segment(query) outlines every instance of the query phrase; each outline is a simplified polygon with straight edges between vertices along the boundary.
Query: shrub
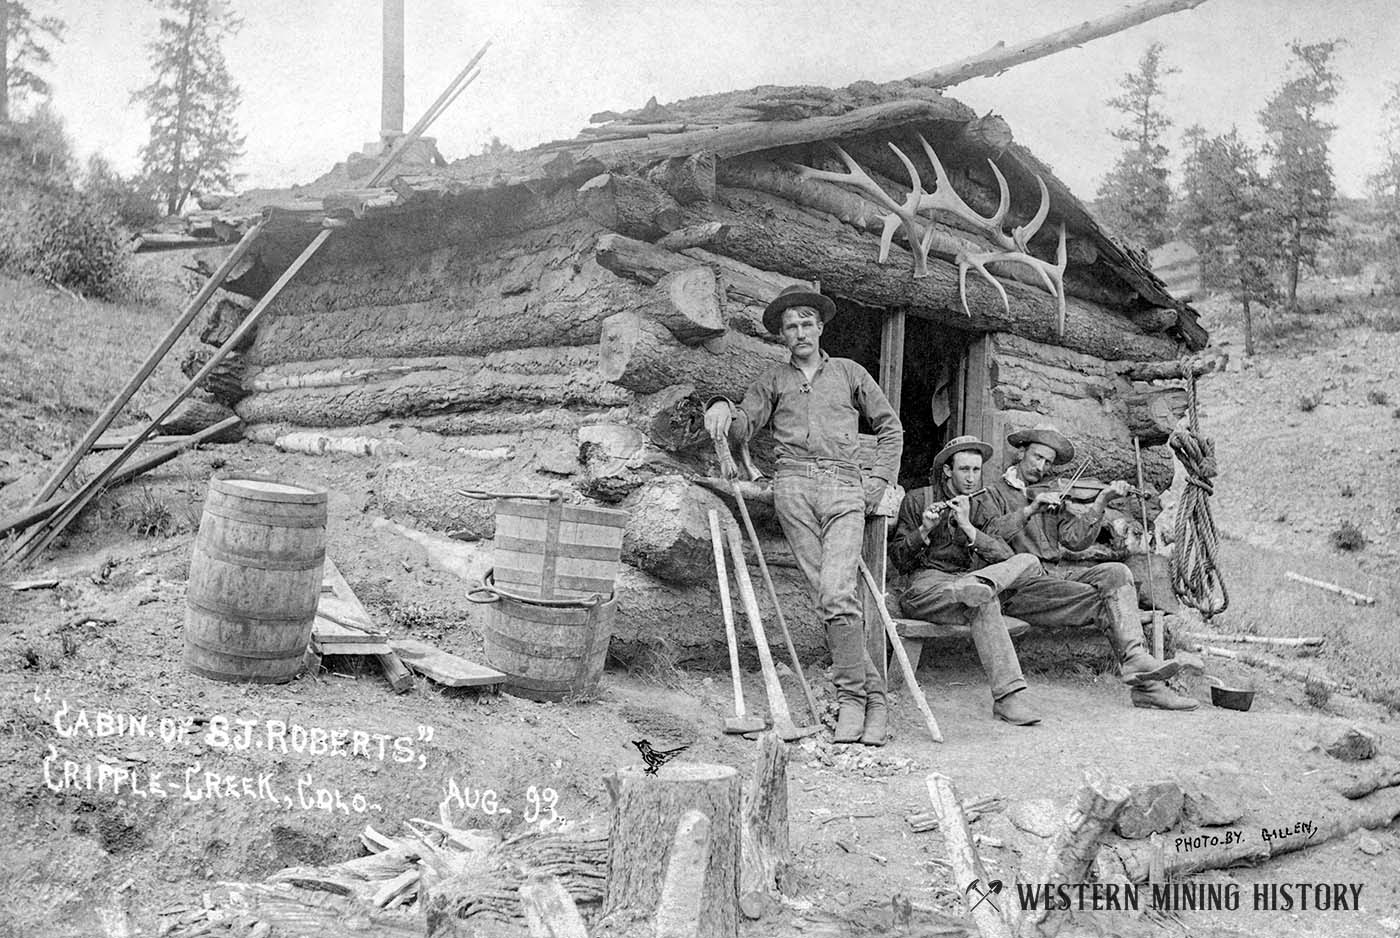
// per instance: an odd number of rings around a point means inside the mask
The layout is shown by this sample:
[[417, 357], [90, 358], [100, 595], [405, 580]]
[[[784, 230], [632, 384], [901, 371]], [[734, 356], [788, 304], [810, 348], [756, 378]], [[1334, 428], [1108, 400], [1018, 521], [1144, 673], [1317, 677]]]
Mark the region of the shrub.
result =
[[1366, 539], [1360, 528], [1349, 520], [1344, 520], [1331, 535], [1332, 544], [1338, 549], [1346, 551], [1356, 551], [1362, 549], [1366, 543]]
[[1323, 401], [1323, 393], [1320, 390], [1314, 394], [1306, 394], [1301, 396], [1298, 401], [1298, 408], [1304, 412], [1311, 412]]
[[1367, 399], [1370, 404], [1383, 406], [1389, 403], [1388, 393], [1383, 390], [1374, 388], [1367, 391]]
[[1331, 691], [1328, 685], [1324, 682], [1308, 677], [1304, 685], [1304, 695], [1308, 703], [1316, 709], [1325, 709], [1330, 700]]
[[3, 194], [14, 210], [6, 213], [0, 228], [0, 265], [100, 299], [113, 297], [129, 283], [129, 236], [114, 216], [90, 196], [65, 185]]
[[147, 489], [143, 489], [137, 504], [131, 508], [127, 523], [128, 529], [137, 536], [147, 538], [166, 537], [172, 534], [177, 527], [175, 519], [168, 506]]

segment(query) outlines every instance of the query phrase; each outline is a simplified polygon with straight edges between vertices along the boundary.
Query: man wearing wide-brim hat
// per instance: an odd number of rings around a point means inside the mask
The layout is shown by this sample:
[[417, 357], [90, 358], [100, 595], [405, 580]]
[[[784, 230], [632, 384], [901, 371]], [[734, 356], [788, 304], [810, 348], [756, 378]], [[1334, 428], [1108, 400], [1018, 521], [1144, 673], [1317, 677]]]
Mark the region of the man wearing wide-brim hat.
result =
[[[771, 425], [776, 463], [773, 487], [776, 512], [797, 562], [817, 596], [832, 659], [839, 706], [835, 741], [883, 745], [886, 736], [887, 712], [883, 679], [868, 654], [857, 585], [866, 511], [874, 509], [897, 474], [903, 445], [903, 429], [897, 414], [868, 372], [854, 361], [829, 356], [819, 347], [824, 325], [837, 313], [833, 301], [820, 293], [796, 286], [787, 288], [764, 309], [763, 325], [782, 339], [790, 354], [789, 360], [764, 374], [749, 388], [738, 407], [722, 398], [708, 406], [704, 424], [714, 439], [743, 443], [764, 427]], [[875, 466], [868, 476], [861, 471], [857, 423], [863, 415], [878, 436]]]
[[910, 577], [900, 599], [906, 616], [935, 622], [964, 621], [971, 627], [975, 647], [991, 688], [993, 717], [1019, 726], [1040, 722], [1025, 695], [1027, 686], [997, 596], [1043, 574], [1039, 560], [1028, 554], [1015, 554], [1003, 540], [978, 530], [971, 521], [975, 502], [981, 502], [983, 464], [992, 456], [993, 447], [973, 436], [960, 436], [950, 441], [933, 460], [930, 485], [905, 494], [889, 549], [891, 564]]
[[1102, 528], [1104, 512], [1111, 497], [1127, 495], [1129, 484], [1120, 480], [1106, 485], [1083, 511], [1061, 510], [1066, 491], [1037, 489], [1054, 466], [1069, 464], [1076, 452], [1070, 440], [1052, 425], [1042, 424], [1010, 433], [1006, 441], [1021, 452], [1002, 477], [988, 481], [985, 506], [990, 514], [974, 516], [974, 524], [987, 534], [1005, 540], [1015, 552], [1033, 554], [1042, 562], [1046, 575], [1024, 584], [1002, 600], [1003, 612], [1035, 625], [1079, 627], [1094, 624], [1104, 630], [1117, 656], [1123, 680], [1132, 687], [1131, 700], [1136, 707], [1189, 711], [1197, 706], [1195, 699], [1174, 693], [1165, 682], [1179, 672], [1178, 662], [1161, 662], [1147, 651], [1138, 613], [1137, 592], [1131, 571], [1122, 563], [1100, 563], [1083, 570], [1058, 565], [1066, 551], [1084, 550], [1096, 540]]

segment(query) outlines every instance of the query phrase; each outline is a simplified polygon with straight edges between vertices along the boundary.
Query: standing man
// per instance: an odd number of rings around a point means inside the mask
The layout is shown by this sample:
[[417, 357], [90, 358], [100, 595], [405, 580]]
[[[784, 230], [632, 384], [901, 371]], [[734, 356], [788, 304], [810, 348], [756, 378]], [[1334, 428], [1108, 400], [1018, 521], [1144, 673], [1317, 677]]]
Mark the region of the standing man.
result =
[[[837, 312], [830, 298], [794, 286], [786, 289], [765, 308], [762, 321], [769, 331], [781, 337], [791, 359], [766, 373], [749, 388], [737, 409], [726, 399], [715, 400], [706, 411], [705, 427], [714, 439], [743, 443], [771, 422], [776, 460], [774, 483], [775, 510], [798, 564], [817, 595], [832, 658], [839, 705], [834, 741], [884, 745], [887, 717], [884, 682], [868, 653], [857, 587], [865, 514], [877, 507], [887, 487], [897, 478], [904, 433], [897, 414], [868, 372], [851, 360], [831, 357], [819, 347], [824, 326]], [[876, 464], [869, 476], [862, 477], [858, 444], [858, 420], [864, 415], [878, 436]]]
[[1081, 550], [1093, 543], [1101, 530], [1104, 511], [1110, 498], [1127, 494], [1130, 486], [1120, 479], [1105, 487], [1082, 514], [1062, 507], [1067, 493], [1047, 491], [1032, 494], [1031, 488], [1043, 480], [1052, 466], [1070, 463], [1074, 457], [1073, 443], [1051, 425], [1040, 425], [1008, 435], [1007, 443], [1022, 450], [1016, 462], [999, 478], [989, 482], [986, 495], [990, 516], [976, 520], [983, 532], [1006, 541], [1013, 550], [1038, 556], [1047, 575], [1024, 584], [1002, 602], [1003, 612], [1037, 625], [1078, 627], [1094, 621], [1104, 629], [1118, 658], [1122, 677], [1132, 687], [1131, 698], [1136, 707], [1191, 711], [1199, 705], [1195, 699], [1177, 694], [1164, 683], [1179, 671], [1179, 662], [1161, 662], [1147, 651], [1138, 612], [1137, 595], [1131, 571], [1122, 563], [1101, 563], [1083, 570], [1057, 567], [1066, 550]]
[[[903, 500], [889, 550], [891, 563], [902, 572], [911, 575], [900, 602], [909, 616], [930, 621], [969, 620], [976, 650], [991, 687], [993, 716], [1014, 725], [1034, 725], [1040, 719], [1025, 697], [1026, 683], [997, 596], [1044, 575], [1039, 559], [1029, 554], [1015, 554], [1003, 540], [979, 530], [972, 524], [973, 494], [982, 489], [982, 464], [992, 456], [992, 447], [974, 436], [957, 436], [935, 456], [931, 473], [933, 485], [910, 491]], [[976, 500], [980, 507], [986, 496], [978, 494]]]

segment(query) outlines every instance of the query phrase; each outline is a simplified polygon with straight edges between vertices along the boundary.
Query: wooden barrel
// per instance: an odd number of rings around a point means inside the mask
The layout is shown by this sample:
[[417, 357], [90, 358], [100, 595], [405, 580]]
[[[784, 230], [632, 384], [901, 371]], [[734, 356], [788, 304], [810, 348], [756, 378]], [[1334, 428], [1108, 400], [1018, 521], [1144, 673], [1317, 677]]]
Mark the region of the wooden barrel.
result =
[[490, 605], [483, 634], [485, 663], [508, 676], [503, 688], [507, 693], [540, 701], [557, 701], [568, 697], [590, 697], [597, 689], [605, 664], [616, 608], [616, 595], [609, 595], [606, 600], [595, 603], [559, 601], [553, 606], [502, 596]]
[[322, 582], [327, 513], [325, 492], [257, 477], [235, 476], [211, 480], [189, 568], [184, 653], [184, 665], [195, 674], [221, 681], [279, 683], [291, 680], [299, 671], [311, 633]]
[[612, 596], [619, 569], [623, 530], [629, 515], [623, 511], [565, 504], [561, 500], [541, 501], [505, 498], [496, 503], [495, 582], [503, 589], [518, 595], [544, 599], [581, 599], [596, 595]]

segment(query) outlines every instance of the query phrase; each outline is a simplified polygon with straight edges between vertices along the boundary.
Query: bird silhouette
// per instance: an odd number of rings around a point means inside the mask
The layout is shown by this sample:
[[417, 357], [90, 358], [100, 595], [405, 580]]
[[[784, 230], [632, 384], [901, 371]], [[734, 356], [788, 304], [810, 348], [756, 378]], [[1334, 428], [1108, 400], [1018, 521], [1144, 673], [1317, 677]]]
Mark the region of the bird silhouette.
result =
[[655, 776], [658, 769], [671, 759], [690, 747], [682, 746], [667, 750], [655, 750], [646, 739], [631, 741], [633, 745], [639, 750], [646, 765], [645, 774]]

